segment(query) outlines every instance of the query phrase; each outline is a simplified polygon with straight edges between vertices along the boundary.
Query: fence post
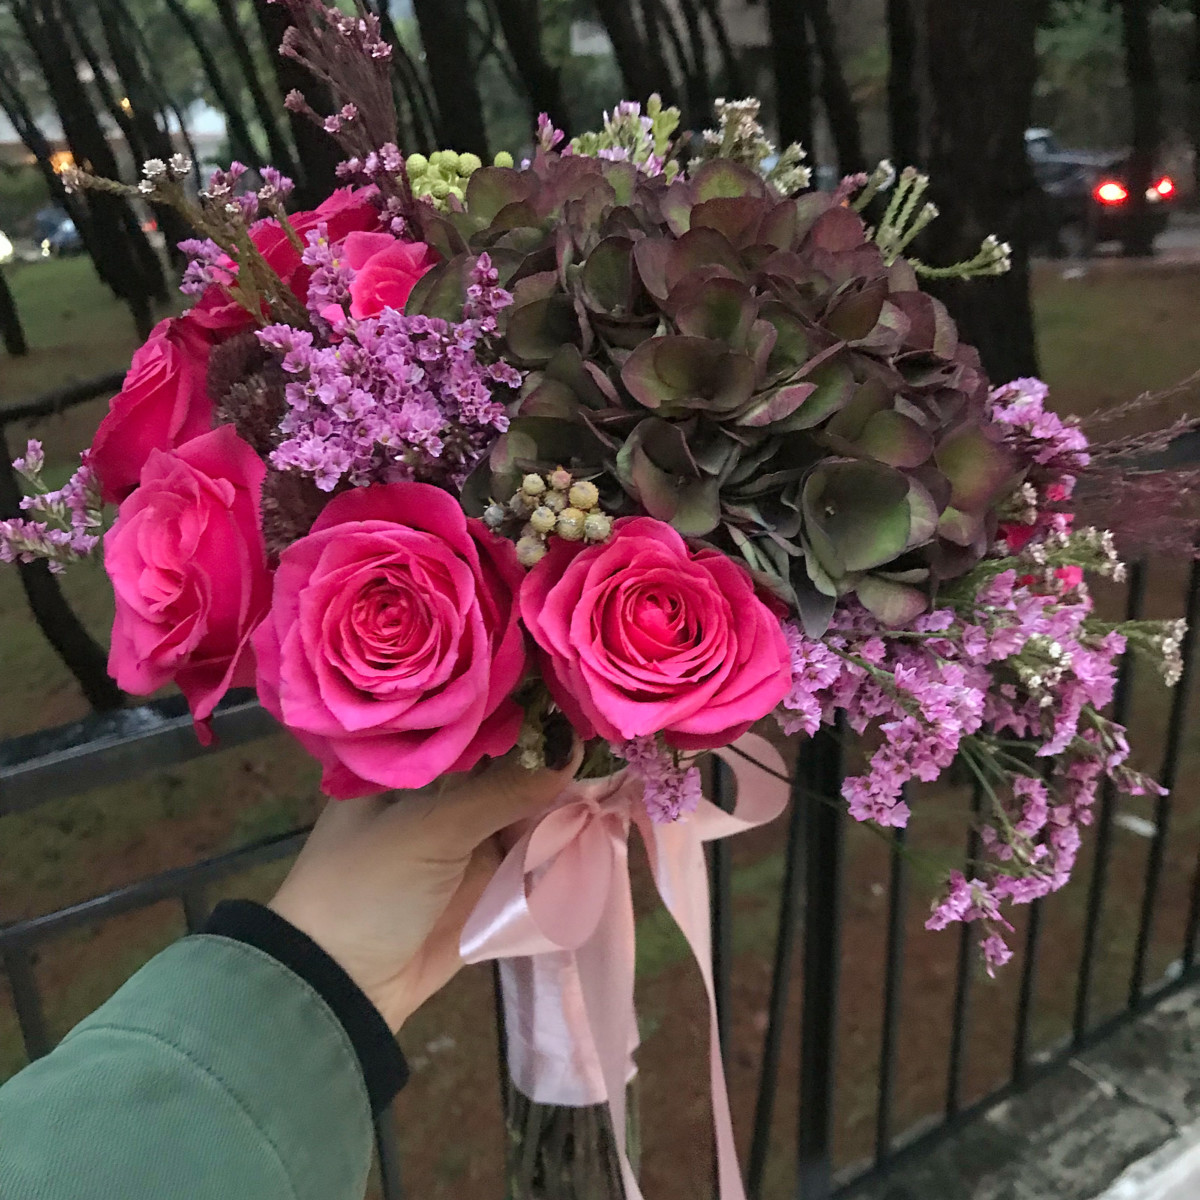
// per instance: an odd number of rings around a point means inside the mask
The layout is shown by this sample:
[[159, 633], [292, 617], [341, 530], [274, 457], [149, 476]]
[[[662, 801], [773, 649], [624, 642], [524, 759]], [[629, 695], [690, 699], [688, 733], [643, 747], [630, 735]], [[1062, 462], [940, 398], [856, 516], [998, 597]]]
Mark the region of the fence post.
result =
[[797, 1149], [796, 1200], [828, 1200], [832, 1192], [832, 1145], [836, 1054], [835, 1041], [840, 964], [842, 899], [841, 892], [844, 823], [840, 795], [842, 778], [841, 747], [842, 726], [821, 731], [801, 748], [797, 770], [802, 773], [805, 787], [797, 797], [804, 806], [805, 861], [805, 905], [803, 967], [803, 1007], [800, 1055], [800, 1107]]

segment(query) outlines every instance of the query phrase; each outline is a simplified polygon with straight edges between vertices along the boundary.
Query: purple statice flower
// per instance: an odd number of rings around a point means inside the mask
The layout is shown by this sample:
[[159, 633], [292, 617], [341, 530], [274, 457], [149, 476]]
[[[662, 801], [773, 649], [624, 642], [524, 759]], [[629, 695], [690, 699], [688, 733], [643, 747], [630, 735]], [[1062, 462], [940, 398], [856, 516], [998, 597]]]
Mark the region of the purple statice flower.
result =
[[327, 223], [321, 222], [306, 234], [306, 245], [300, 260], [312, 270], [307, 293], [306, 306], [318, 329], [326, 333], [335, 332], [340, 334], [345, 328], [350, 300], [350, 285], [354, 277], [354, 272], [341, 252], [341, 246], [330, 244]]
[[278, 169], [270, 166], [263, 166], [259, 172], [263, 182], [258, 192], [259, 199], [265, 203], [286, 201], [294, 189], [294, 181], [281, 173]]
[[85, 453], [80, 466], [60, 490], [47, 490], [41, 482], [44, 454], [40, 441], [30, 440], [25, 455], [13, 462], [14, 469], [36, 490], [21, 500], [21, 508], [31, 516], [0, 521], [0, 562], [32, 562], [38, 559], [48, 560], [51, 571], [60, 572], [65, 564], [88, 557], [98, 546], [102, 517], [98, 481]]
[[561, 130], [556, 128], [547, 113], [543, 112], [538, 115], [536, 126], [537, 145], [543, 151], [550, 152], [564, 140], [566, 134]]
[[498, 435], [508, 428], [508, 412], [496, 389], [519, 386], [521, 375], [492, 360], [491, 338], [497, 328], [497, 315], [513, 298], [501, 288], [488, 256], [481, 254], [471, 273], [465, 317], [458, 323], [386, 309], [374, 316], [355, 321], [344, 314], [344, 292], [354, 275], [318, 231], [309, 240], [305, 261], [315, 268], [308, 303], [315, 316], [316, 334], [284, 325], [269, 326], [258, 333], [261, 343], [279, 354], [282, 368], [291, 378], [285, 391], [288, 409], [279, 426], [282, 439], [269, 460], [277, 470], [293, 470], [313, 478], [322, 490], [331, 491], [344, 482], [357, 486], [410, 478], [459, 486]]
[[230, 286], [236, 277], [231, 259], [215, 242], [207, 238], [193, 238], [180, 241], [177, 247], [190, 258], [180, 284], [180, 291], [186, 295], [200, 295], [211, 285]]
[[696, 809], [702, 797], [701, 774], [695, 765], [679, 761], [669, 748], [650, 735], [633, 739], [613, 749], [627, 762], [630, 770], [642, 782], [644, 802], [653, 821], [660, 824], [673, 822]]

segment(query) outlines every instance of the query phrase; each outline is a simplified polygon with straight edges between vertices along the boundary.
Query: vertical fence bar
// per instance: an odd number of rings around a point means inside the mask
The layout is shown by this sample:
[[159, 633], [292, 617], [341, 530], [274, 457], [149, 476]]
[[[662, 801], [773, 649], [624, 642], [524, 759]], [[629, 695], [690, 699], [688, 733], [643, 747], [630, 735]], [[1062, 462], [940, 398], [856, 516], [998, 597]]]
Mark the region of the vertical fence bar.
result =
[[47, 1054], [52, 1047], [30, 951], [22, 946], [3, 951], [0, 963], [9, 980], [19, 1027], [27, 1056], [31, 1062]]
[[374, 1124], [376, 1148], [380, 1170], [381, 1188], [384, 1200], [403, 1200], [400, 1155], [395, 1126], [394, 1106], [390, 1105], [376, 1117]]
[[875, 1163], [882, 1167], [889, 1155], [892, 1137], [892, 1111], [904, 960], [907, 881], [907, 864], [904, 854], [907, 831], [904, 827], [893, 831], [888, 902], [888, 915], [878, 1096], [875, 1131]]
[[[969, 1016], [975, 936], [971, 925], [963, 924], [959, 933], [945, 1109], [945, 1116], [949, 1120], [958, 1114], [962, 1106], [966, 1038]], [[982, 789], [976, 781], [973, 786], [971, 804], [972, 819], [967, 838], [964, 873], [970, 878], [980, 849], [978, 821], [982, 805]]]
[[835, 1042], [841, 945], [842, 875], [844, 823], [840, 799], [842, 725], [834, 731], [822, 730], [804, 747], [803, 764], [807, 786], [805, 798], [805, 909], [803, 1003], [800, 1056], [800, 1106], [797, 1145], [796, 1200], [828, 1200], [832, 1192], [832, 1144], [835, 1078]]
[[210, 911], [205, 890], [202, 885], [185, 891], [181, 897], [187, 931], [191, 933], [195, 933], [202, 929], [208, 917]]
[[[1077, 1046], [1081, 1045], [1087, 1031], [1097, 943], [1112, 849], [1112, 832], [1116, 803], [1116, 793], [1111, 781], [1106, 779], [1102, 785], [1095, 846], [1095, 858], [1090, 882], [1081, 961], [1073, 1018], [1073, 1042]], [[1133, 655], [1127, 652], [1121, 659], [1116, 685], [1113, 714], [1118, 724], [1126, 724], [1130, 698], [1133, 661]], [[1139, 619], [1143, 608], [1146, 580], [1145, 565], [1139, 562], [1130, 567], [1126, 614], [1128, 620]]]
[[[710, 883], [711, 893], [710, 930], [718, 1036], [722, 1059], [728, 1069], [729, 1053], [728, 1040], [731, 1005], [732, 945], [731, 849], [729, 839], [719, 839], [709, 844]], [[712, 794], [714, 805], [726, 812], [731, 807], [732, 791], [729, 785], [729, 768], [715, 755], [712, 760]], [[716, 1148], [713, 1144], [713, 1200], [721, 1200]]]
[[1200, 558], [1193, 562], [1189, 577], [1185, 613], [1187, 626], [1180, 648], [1182, 670], [1174, 691], [1168, 722], [1163, 762], [1159, 775], [1159, 782], [1167, 794], [1157, 797], [1155, 809], [1155, 830], [1148, 857], [1141, 911], [1133, 966], [1131, 971], [1128, 1004], [1132, 1010], [1142, 1005], [1148, 954], [1153, 934], [1154, 919], [1159, 893], [1173, 800], [1173, 793], [1177, 779], [1184, 727], [1192, 681], [1196, 625], [1200, 618]]
[[[729, 839], [718, 839], [710, 844], [712, 958], [719, 1038], [722, 1054], [728, 1066], [728, 1031], [731, 1002], [732, 951], [731, 848]], [[729, 767], [714, 755], [712, 762], [712, 791], [714, 804], [724, 811], [730, 811], [732, 796]]]
[[1013, 1046], [1011, 1076], [1014, 1083], [1019, 1084], [1024, 1081], [1029, 1057], [1030, 1028], [1036, 992], [1037, 969], [1042, 925], [1042, 902], [1039, 898], [1030, 904]]
[[749, 1200], [760, 1200], [770, 1143], [784, 1025], [790, 988], [790, 979], [800, 898], [800, 885], [804, 878], [800, 858], [806, 809], [803, 795], [804, 775], [798, 766], [793, 773], [788, 831], [785, 854], [785, 867], [780, 902], [768, 1011], [747, 1176]]

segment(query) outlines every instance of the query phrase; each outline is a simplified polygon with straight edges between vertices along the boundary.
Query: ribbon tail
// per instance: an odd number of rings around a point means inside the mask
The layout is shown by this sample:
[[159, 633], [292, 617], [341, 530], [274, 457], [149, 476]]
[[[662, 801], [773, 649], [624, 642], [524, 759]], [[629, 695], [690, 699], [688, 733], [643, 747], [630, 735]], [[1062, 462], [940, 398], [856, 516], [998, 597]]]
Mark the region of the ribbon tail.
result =
[[708, 999], [710, 1023], [710, 1084], [720, 1200], [746, 1200], [737, 1154], [720, 1042], [711, 948], [709, 883], [703, 845], [694, 829], [685, 822], [669, 825], [650, 825], [639, 821], [650, 855], [653, 875], [662, 900], [686, 938], [699, 967]]
[[615, 1146], [626, 1200], [642, 1200], [642, 1194], [627, 1153], [626, 1091], [629, 1080], [630, 1029], [637, 1030], [634, 1010], [635, 924], [626, 848], [622, 843], [621, 861], [615, 871], [605, 913], [593, 937], [576, 953], [586, 1011], [605, 1084]]

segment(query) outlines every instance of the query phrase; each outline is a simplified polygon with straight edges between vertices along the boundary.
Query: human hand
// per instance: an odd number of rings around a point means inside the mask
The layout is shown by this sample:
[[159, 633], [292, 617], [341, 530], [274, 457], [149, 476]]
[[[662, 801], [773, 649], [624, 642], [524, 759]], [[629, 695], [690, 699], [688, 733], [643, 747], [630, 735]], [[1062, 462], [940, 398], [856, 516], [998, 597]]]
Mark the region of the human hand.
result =
[[462, 967], [458, 946], [461, 929], [502, 857], [493, 836], [506, 826], [544, 810], [572, 779], [583, 753], [577, 741], [568, 764], [560, 770], [527, 771], [512, 754], [475, 774], [452, 777], [425, 791], [329, 803], [270, 907], [310, 937], [342, 966], [378, 1009], [393, 1032]]

